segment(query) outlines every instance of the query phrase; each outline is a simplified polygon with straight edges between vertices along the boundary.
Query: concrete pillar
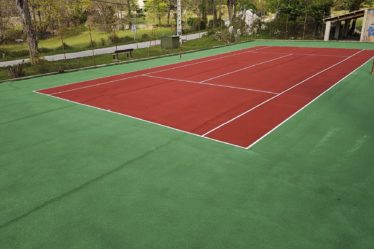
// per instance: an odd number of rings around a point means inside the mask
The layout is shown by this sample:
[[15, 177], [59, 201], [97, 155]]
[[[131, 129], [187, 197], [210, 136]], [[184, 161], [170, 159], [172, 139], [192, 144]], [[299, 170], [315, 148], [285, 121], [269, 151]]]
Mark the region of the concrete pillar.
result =
[[364, 37], [365, 33], [365, 29], [367, 25], [368, 17], [368, 9], [365, 9], [365, 11], [363, 21], [361, 33], [360, 40], [361, 42], [364, 41], [365, 35]]
[[341, 22], [339, 21], [336, 22], [335, 34], [334, 38], [337, 40], [339, 40], [339, 36], [340, 32]]
[[345, 22], [342, 34], [342, 38], [347, 38], [348, 33], [350, 25], [350, 20], [345, 20]]
[[326, 23], [325, 30], [324, 41], [329, 41], [331, 28], [331, 21], [327, 21]]

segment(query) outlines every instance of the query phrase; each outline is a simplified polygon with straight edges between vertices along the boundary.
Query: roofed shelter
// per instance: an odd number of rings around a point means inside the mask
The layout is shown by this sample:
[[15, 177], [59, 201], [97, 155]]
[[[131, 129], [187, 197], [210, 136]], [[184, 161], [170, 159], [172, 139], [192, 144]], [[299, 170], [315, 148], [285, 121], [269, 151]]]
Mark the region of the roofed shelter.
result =
[[[335, 40], [345, 39], [351, 34], [349, 33], [354, 33], [355, 25], [357, 19], [363, 18], [363, 22], [359, 41], [366, 42], [374, 42], [374, 11], [373, 7], [368, 9], [364, 9], [324, 19], [325, 24], [326, 22], [324, 40], [326, 41], [330, 40], [331, 34]], [[331, 32], [332, 28], [334, 28], [334, 33]]]

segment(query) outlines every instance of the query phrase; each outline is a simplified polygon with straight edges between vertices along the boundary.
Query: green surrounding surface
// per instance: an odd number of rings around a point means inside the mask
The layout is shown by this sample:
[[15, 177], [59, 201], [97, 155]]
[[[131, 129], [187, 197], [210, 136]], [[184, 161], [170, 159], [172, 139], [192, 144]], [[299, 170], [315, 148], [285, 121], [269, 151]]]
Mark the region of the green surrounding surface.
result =
[[[354, 249], [373, 248], [374, 244], [374, 161], [373, 157], [374, 139], [374, 81], [367, 64], [249, 150], [245, 150], [203, 139], [132, 119], [36, 94], [33, 90], [180, 61], [178, 57], [167, 58], [0, 84], [0, 248], [62, 248], [124, 248], [165, 249], [174, 248], [249, 249], [314, 249], [319, 248]], [[300, 46], [359, 47], [374, 48], [373, 45], [358, 43], [333, 43], [260, 41], [184, 55], [185, 60], [258, 45], [287, 45]]]

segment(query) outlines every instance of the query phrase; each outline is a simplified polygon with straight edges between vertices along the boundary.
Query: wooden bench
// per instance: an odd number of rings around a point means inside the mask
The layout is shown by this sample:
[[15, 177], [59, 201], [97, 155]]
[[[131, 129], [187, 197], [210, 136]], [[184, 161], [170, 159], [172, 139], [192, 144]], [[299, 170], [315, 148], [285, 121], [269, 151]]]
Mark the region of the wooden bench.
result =
[[114, 61], [114, 59], [119, 60], [119, 54], [124, 53], [126, 54], [127, 58], [130, 58], [128, 57], [132, 58], [132, 53], [134, 49], [132, 48], [128, 48], [130, 49], [115, 50], [113, 54], [112, 53], [113, 59]]

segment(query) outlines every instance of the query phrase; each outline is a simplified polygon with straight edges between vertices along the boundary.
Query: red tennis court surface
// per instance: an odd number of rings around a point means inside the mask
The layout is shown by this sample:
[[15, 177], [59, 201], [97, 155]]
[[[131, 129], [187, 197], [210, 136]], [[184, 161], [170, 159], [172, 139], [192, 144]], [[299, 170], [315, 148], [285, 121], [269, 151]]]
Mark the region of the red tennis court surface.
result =
[[190, 61], [129, 73], [37, 91], [40, 93], [96, 108], [128, 116], [236, 146], [248, 148], [273, 130], [316, 98], [374, 56], [374, 51], [368, 50], [311, 48], [287, 47], [262, 47], [251, 48]]

